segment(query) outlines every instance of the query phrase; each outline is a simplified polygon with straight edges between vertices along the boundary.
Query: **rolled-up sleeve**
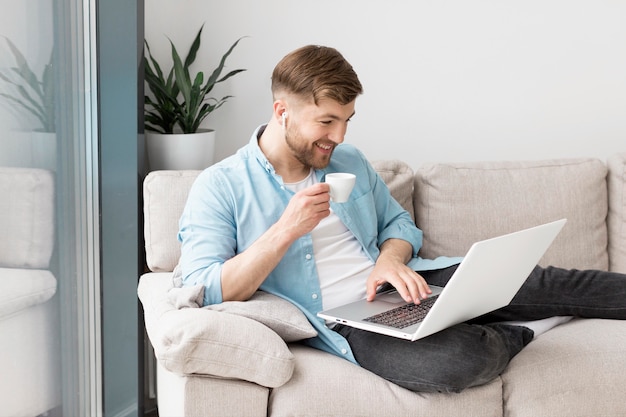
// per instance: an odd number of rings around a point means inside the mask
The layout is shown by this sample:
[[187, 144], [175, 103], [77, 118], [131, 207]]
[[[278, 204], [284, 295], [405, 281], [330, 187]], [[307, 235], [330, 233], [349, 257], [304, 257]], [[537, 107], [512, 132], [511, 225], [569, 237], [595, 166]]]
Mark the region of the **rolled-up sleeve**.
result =
[[178, 238], [181, 242], [181, 258], [180, 263], [183, 281], [183, 285], [188, 286], [201, 284], [205, 286], [204, 305], [222, 303], [221, 274], [223, 263], [235, 255], [237, 245], [236, 240], [236, 228], [232, 220], [232, 207], [227, 198], [221, 193], [224, 187], [219, 174], [207, 170], [200, 175], [191, 188], [186, 205], [180, 220]]

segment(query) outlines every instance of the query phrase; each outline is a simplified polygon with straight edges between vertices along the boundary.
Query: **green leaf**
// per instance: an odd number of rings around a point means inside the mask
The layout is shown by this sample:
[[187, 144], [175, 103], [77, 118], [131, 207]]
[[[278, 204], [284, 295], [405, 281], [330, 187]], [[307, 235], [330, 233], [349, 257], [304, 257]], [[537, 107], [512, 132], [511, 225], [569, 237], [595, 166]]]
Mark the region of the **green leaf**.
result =
[[[207, 86], [212, 86], [217, 83], [229, 78], [234, 75], [232, 71], [230, 74], [225, 77], [218, 81], [217, 81], [220, 75], [224, 68], [226, 60], [230, 55], [234, 49], [237, 45], [243, 38], [239, 38], [238, 40], [234, 42], [227, 52], [223, 55], [217, 68], [213, 72], [207, 81]], [[246, 70], [236, 70], [235, 73], [244, 71]], [[211, 90], [209, 89], [207, 92]]]
[[195, 62], [196, 57], [198, 51], [200, 47], [202, 30], [203, 30], [204, 24], [203, 24], [197, 34], [187, 54], [187, 56], [185, 60], [185, 68], [189, 68], [193, 62]]
[[[151, 53], [148, 42], [144, 40], [145, 51], [144, 55], [144, 78], [151, 96], [144, 97], [145, 111], [145, 130], [166, 129], [166, 133], [172, 133], [176, 124], [185, 133], [195, 133], [199, 128], [201, 123], [208, 115], [226, 102], [232, 96], [227, 96], [219, 100], [207, 96], [217, 82], [222, 82], [245, 70], [239, 69], [232, 71], [220, 78], [228, 57], [242, 38], [236, 41], [222, 57], [217, 68], [212, 71], [211, 76], [205, 83], [204, 71], [200, 71], [192, 76], [190, 72], [190, 67], [195, 61], [201, 45], [201, 37], [204, 25], [202, 25], [196, 35], [184, 59], [180, 56], [174, 43], [170, 40], [172, 67], [166, 78], [160, 66]], [[175, 121], [175, 125], [170, 122]]]
[[36, 76], [30, 68], [27, 61], [18, 49], [10, 40], [11, 39], [5, 37], [6, 41], [16, 60], [17, 68], [12, 68], [32, 89], [38, 93], [40, 93], [40, 89], [39, 82]]
[[191, 90], [191, 80], [190, 75], [188, 69], [183, 64], [179, 56], [173, 43], [172, 44], [170, 40], [171, 45], [171, 49], [172, 57], [174, 65], [173, 67], [174, 69], [175, 83], [179, 88], [184, 100], [188, 101], [190, 96]]
[[6, 83], [11, 85], [15, 88], [16, 94], [2, 93], [1, 96], [10, 101], [17, 104], [28, 112], [36, 116], [41, 123], [44, 131], [55, 132], [55, 86], [53, 70], [54, 48], [52, 50], [48, 64], [45, 67], [40, 81], [32, 70], [24, 56], [10, 39], [3, 36], [14, 57], [17, 66], [10, 68], [11, 77], [6, 74], [0, 73], [0, 79]]

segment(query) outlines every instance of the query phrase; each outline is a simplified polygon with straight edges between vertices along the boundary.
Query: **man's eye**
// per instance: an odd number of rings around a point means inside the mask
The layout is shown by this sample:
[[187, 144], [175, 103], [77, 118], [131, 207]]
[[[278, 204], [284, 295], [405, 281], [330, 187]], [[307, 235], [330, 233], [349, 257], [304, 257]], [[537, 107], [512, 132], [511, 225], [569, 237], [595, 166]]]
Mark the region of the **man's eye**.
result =
[[332, 123], [332, 121], [330, 120], [326, 121], [321, 121], [321, 124], [326, 125], [328, 125]]

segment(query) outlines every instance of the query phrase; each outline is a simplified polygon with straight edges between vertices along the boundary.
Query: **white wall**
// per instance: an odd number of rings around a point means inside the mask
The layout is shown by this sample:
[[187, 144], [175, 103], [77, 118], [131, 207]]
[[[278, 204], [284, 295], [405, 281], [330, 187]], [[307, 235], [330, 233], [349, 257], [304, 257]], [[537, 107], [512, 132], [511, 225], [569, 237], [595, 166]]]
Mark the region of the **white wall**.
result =
[[346, 140], [358, 145], [370, 159], [393, 158], [404, 159], [417, 168], [422, 162], [468, 160], [521, 159], [586, 156], [603, 158], [626, 148], [626, 3], [612, 0], [461, 0], [437, 1], [395, 0], [386, 2], [370, 0], [232, 0], [221, 2], [206, 0], [146, 0], [146, 36], [155, 55], [164, 58], [170, 53], [166, 35], [185, 52], [200, 25], [206, 21], [198, 67], [208, 72], [235, 39], [247, 35], [228, 61], [230, 69], [241, 67], [249, 69], [221, 86], [218, 93], [237, 96], [211, 116], [205, 125], [218, 129], [217, 157], [225, 157], [247, 142], [253, 129], [270, 118], [271, 104], [268, 81], [275, 63], [292, 49], [312, 42], [337, 47], [354, 66], [366, 90], [360, 98]]
[[[17, 65], [14, 57], [6, 42], [5, 37], [11, 40], [24, 56], [31, 68], [40, 79], [45, 66], [49, 61], [53, 43], [52, 34], [53, 30], [52, 7], [52, 0], [0, 0], [0, 64], [0, 71], [4, 73]], [[22, 108], [0, 96], [0, 166], [29, 166], [49, 168], [49, 163], [42, 165], [37, 157], [39, 153], [33, 146], [30, 131], [41, 128], [40, 122], [33, 116]], [[3, 81], [0, 81], [0, 93], [16, 94], [16, 90]]]

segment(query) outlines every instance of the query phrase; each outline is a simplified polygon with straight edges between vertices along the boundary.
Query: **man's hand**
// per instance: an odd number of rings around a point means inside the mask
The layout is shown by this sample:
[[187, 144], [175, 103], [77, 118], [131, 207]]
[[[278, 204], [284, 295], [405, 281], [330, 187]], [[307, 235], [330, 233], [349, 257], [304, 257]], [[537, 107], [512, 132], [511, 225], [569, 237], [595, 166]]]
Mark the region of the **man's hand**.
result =
[[294, 195], [277, 224], [281, 228], [286, 232], [293, 236], [294, 240], [313, 230], [323, 218], [327, 217], [330, 213], [330, 204], [329, 185], [325, 183], [319, 183], [300, 191]]
[[330, 214], [330, 203], [329, 186], [325, 183], [318, 183], [295, 194], [278, 221], [243, 252], [225, 262], [222, 268], [221, 280], [223, 301], [243, 301], [249, 299], [271, 272], [278, 264], [294, 241], [315, 228], [321, 220]]
[[374, 300], [377, 288], [384, 283], [388, 283], [394, 286], [405, 301], [419, 304], [420, 300], [426, 298], [432, 292], [423, 277], [407, 266], [406, 262], [411, 258], [412, 248], [411, 244], [405, 241], [396, 239], [391, 239], [384, 242], [381, 248], [381, 253], [372, 272], [368, 278], [366, 285], [367, 295], [367, 300], [370, 301]]

